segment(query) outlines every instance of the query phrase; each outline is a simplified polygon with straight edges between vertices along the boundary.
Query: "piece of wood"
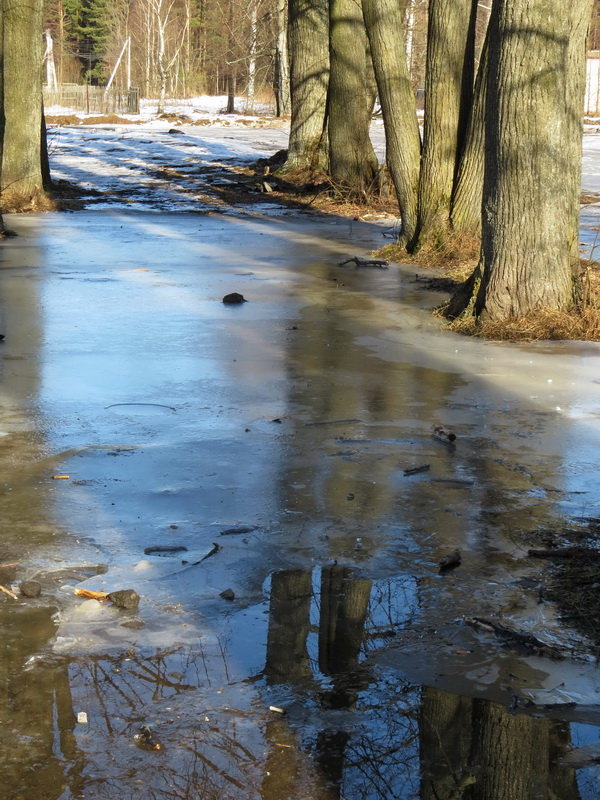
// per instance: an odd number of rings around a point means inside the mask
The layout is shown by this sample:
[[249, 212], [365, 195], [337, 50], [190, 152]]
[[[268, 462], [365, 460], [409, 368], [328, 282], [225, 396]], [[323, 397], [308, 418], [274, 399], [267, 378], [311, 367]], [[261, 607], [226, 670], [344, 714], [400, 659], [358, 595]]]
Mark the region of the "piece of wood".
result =
[[410, 476], [424, 472], [429, 471], [431, 466], [428, 464], [418, 466], [404, 469], [403, 476]]
[[354, 263], [356, 267], [373, 267], [383, 269], [389, 269], [389, 261], [382, 259], [369, 259], [356, 256], [351, 258], [350, 258], [343, 262], [340, 262], [340, 266], [344, 266], [350, 263]]
[[0, 585], [0, 591], [1, 591], [9, 596], [14, 599], [17, 600], [19, 599], [17, 595], [11, 590], [7, 588], [2, 585]]
[[95, 599], [101, 601], [108, 599], [109, 593], [107, 592], [90, 590], [78, 588], [75, 588], [74, 593], [76, 595], [90, 599]]

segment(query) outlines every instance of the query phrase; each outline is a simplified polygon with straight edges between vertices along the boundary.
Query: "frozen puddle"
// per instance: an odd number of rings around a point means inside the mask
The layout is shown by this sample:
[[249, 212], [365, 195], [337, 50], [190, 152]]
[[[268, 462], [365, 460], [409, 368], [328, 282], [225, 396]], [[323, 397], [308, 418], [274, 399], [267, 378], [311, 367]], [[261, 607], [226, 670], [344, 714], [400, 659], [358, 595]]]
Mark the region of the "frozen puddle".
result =
[[[117, 800], [138, 794], [142, 780], [149, 797], [366, 798], [499, 797], [532, 798], [573, 796], [588, 800], [597, 796], [598, 674], [596, 663], [574, 658], [555, 660], [517, 648], [465, 623], [474, 616], [496, 620], [578, 654], [586, 650], [584, 632], [562, 625], [557, 607], [538, 598], [544, 565], [527, 558], [529, 531], [560, 528], [566, 519], [600, 516], [597, 473], [600, 352], [597, 345], [576, 343], [514, 347], [442, 334], [428, 311], [440, 298], [423, 290], [410, 269], [363, 270], [339, 266], [348, 256], [365, 254], [382, 242], [380, 227], [347, 219], [142, 213], [114, 211], [21, 217], [10, 221], [20, 236], [3, 244], [1, 431], [0, 467], [4, 521], [0, 584], [18, 589], [20, 579], [43, 575], [40, 598], [1, 601], [5, 687], [0, 706], [10, 744], [1, 757], [7, 797], [36, 793], [53, 800]], [[124, 609], [74, 596], [75, 586], [104, 591], [136, 589], [140, 607]], [[458, 547], [461, 566], [440, 575], [439, 562]], [[439, 424], [456, 433], [455, 443], [436, 441], [431, 432]], [[221, 298], [236, 290], [249, 302], [229, 308]]]

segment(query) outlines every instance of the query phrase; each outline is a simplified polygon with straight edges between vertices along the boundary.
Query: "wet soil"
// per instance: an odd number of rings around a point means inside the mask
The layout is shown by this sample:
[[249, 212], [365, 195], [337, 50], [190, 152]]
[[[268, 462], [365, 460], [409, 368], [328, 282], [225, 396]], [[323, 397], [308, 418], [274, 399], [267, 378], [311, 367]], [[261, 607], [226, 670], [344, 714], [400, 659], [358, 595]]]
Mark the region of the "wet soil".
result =
[[[340, 263], [378, 247], [387, 227], [346, 218], [229, 208], [227, 214], [176, 214], [106, 210], [22, 217], [9, 220], [19, 236], [3, 243], [0, 274], [1, 326], [0, 487], [4, 497], [1, 583], [18, 595], [0, 597], [2, 688], [0, 694], [0, 758], [4, 785], [11, 800], [121, 800], [125, 798], [461, 798], [593, 798], [597, 794], [600, 683], [591, 633], [566, 618], [559, 597], [546, 593], [548, 564], [527, 555], [539, 530], [560, 531], [576, 518], [598, 518], [597, 460], [600, 353], [594, 344], [572, 343], [514, 346], [468, 340], [441, 332], [429, 312], [439, 299], [407, 268], [373, 270]], [[81, 589], [110, 593], [134, 589], [140, 604], [127, 609], [74, 594]], [[531, 647], [469, 622], [475, 616], [538, 639], [547, 649]], [[18, 593], [22, 580], [38, 581], [42, 595], [31, 599]], [[458, 548], [461, 565], [440, 572], [440, 562]], [[247, 303], [228, 307], [221, 299], [230, 292], [242, 293]], [[457, 434], [453, 443], [432, 436], [438, 425]]]

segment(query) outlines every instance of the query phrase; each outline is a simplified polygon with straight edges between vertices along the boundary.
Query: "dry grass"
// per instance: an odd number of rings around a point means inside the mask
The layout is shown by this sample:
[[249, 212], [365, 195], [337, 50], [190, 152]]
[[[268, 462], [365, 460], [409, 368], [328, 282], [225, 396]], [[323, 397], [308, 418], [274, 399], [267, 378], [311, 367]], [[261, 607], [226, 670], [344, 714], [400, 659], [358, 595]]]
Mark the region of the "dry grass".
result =
[[391, 244], [377, 251], [377, 256], [406, 264], [412, 264], [429, 269], [442, 270], [445, 277], [458, 281], [465, 280], [477, 265], [480, 252], [480, 238], [471, 234], [455, 233], [433, 243], [429, 243], [414, 254], [408, 254], [404, 248], [397, 244]]
[[448, 323], [448, 328], [459, 333], [497, 341], [579, 340], [600, 341], [600, 308], [596, 306], [585, 306], [579, 310], [571, 312], [543, 309], [534, 312], [525, 317], [518, 317], [502, 322], [478, 320], [473, 316], [460, 317]]

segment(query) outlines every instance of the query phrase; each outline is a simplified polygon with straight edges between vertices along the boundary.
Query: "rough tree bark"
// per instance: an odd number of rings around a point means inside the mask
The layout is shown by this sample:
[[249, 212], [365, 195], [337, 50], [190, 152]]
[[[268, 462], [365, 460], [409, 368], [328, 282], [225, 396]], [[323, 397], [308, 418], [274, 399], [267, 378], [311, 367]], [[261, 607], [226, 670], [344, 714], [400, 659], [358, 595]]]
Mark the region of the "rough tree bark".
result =
[[382, 111], [386, 138], [386, 161], [394, 186], [403, 223], [399, 242], [409, 249], [413, 248], [417, 227], [417, 210], [421, 144], [414, 96], [404, 44], [400, 36], [407, 0], [362, 0], [363, 16], [368, 37]]
[[593, 0], [573, 0], [566, 6], [558, 0], [495, 0], [490, 21], [490, 62], [486, 116], [486, 153], [482, 229], [482, 257], [483, 275], [475, 313], [492, 321], [524, 316], [539, 308], [569, 309], [576, 299], [579, 270], [578, 247], [578, 225], [582, 130], [581, 125], [585, 68], [585, 45]]
[[329, 78], [328, 15], [328, 0], [289, 0], [289, 42], [290, 64], [291, 122], [288, 155], [284, 170], [323, 168], [326, 166], [327, 156], [324, 144], [324, 133], [326, 102]]
[[452, 196], [456, 170], [462, 152], [472, 100], [474, 73], [474, 49], [477, 0], [430, 0], [429, 8], [423, 151], [419, 191], [419, 246], [432, 239], [446, 235], [449, 228]]
[[453, 231], [465, 233], [479, 237], [481, 233], [481, 209], [483, 189], [485, 153], [485, 113], [489, 64], [489, 48], [486, 34], [475, 85], [472, 107], [466, 134], [464, 147], [458, 167], [451, 202], [451, 226]]
[[42, 0], [4, 0], [3, 7], [3, 104], [5, 117], [2, 159], [2, 206], [13, 210], [48, 206], [49, 200], [43, 187], [41, 140], [42, 122]]
[[4, 110], [4, 80], [3, 76], [4, 68], [4, 59], [3, 57], [4, 45], [3, 41], [4, 37], [3, 31], [4, 27], [4, 0], [0, 0], [0, 238], [4, 238], [5, 230], [1, 212], [2, 204], [2, 162], [3, 144], [5, 123]]
[[328, 100], [329, 172], [332, 181], [344, 189], [363, 196], [375, 187], [378, 164], [369, 136], [371, 110], [367, 82], [367, 38], [360, 4], [353, 0], [330, 0], [329, 13], [330, 74]]

